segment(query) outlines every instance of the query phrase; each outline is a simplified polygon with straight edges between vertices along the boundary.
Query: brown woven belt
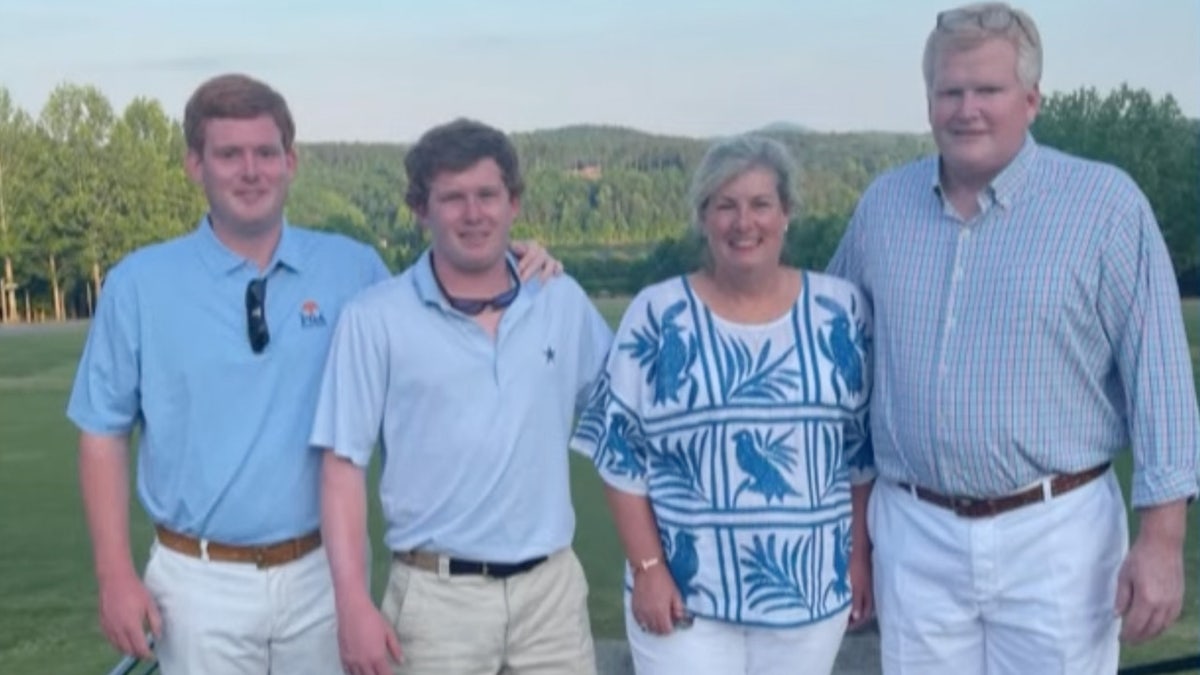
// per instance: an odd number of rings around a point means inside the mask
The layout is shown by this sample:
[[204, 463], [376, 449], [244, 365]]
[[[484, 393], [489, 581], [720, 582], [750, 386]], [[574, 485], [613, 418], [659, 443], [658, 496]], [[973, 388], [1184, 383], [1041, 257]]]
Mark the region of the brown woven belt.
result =
[[[899, 487], [911, 493], [919, 499], [950, 510], [960, 516], [970, 518], [990, 517], [1028, 505], [1044, 501], [1048, 498], [1041, 484], [1017, 493], [1000, 497], [984, 499], [944, 495], [925, 488], [905, 483], [898, 483]], [[1106, 463], [1077, 473], [1056, 475], [1049, 480], [1049, 498], [1056, 497], [1082, 486], [1104, 474], [1110, 468], [1110, 463]]]
[[321, 537], [319, 529], [297, 538], [259, 546], [243, 546], [224, 544], [212, 541], [203, 541], [194, 537], [176, 532], [157, 524], [155, 528], [159, 543], [172, 550], [189, 556], [224, 562], [252, 563], [261, 569], [286, 564], [304, 556], [320, 547]]

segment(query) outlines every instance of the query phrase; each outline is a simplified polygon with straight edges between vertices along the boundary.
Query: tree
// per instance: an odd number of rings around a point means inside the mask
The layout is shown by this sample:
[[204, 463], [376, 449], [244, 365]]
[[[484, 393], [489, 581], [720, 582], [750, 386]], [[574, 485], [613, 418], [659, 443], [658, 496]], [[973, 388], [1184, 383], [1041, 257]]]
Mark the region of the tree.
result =
[[198, 190], [192, 185], [183, 168], [184, 142], [181, 129], [166, 115], [157, 101], [140, 98], [131, 101], [113, 127], [107, 154], [109, 164], [103, 169], [110, 173], [114, 187], [111, 221], [107, 229], [106, 255], [100, 262], [106, 269], [118, 257], [129, 250], [185, 232], [203, 210], [203, 200]]
[[3, 271], [0, 277], [0, 322], [9, 323], [19, 319], [16, 290], [20, 286], [14, 272], [14, 259], [20, 255], [27, 242], [18, 224], [27, 218], [29, 197], [35, 183], [28, 177], [32, 161], [32, 148], [33, 122], [25, 112], [15, 107], [7, 90], [0, 86], [0, 255], [3, 259]]
[[[1117, 165], [1131, 175], [1149, 199], [1171, 254], [1176, 273], [1180, 279], [1200, 279], [1200, 193], [1196, 190], [1200, 182], [1200, 149], [1197, 123], [1183, 115], [1175, 99], [1170, 94], [1156, 100], [1147, 90], [1123, 86], [1103, 97], [1093, 88], [1049, 95], [1044, 100], [1032, 132], [1039, 141], [1071, 153]], [[1185, 292], [1200, 293], [1200, 288], [1183, 288]]]
[[[62, 283], [64, 274], [72, 272], [81, 276], [90, 276], [92, 294], [100, 290], [101, 268], [125, 251], [121, 246], [121, 237], [112, 218], [117, 202], [119, 186], [114, 179], [109, 142], [115, 119], [111, 106], [102, 93], [94, 87], [62, 84], [52, 92], [40, 115], [39, 124], [43, 134], [52, 142], [50, 156], [54, 171], [48, 176], [55, 195], [46, 206], [50, 219], [43, 233], [42, 249], [47, 258], [49, 278], [52, 288], [54, 317], [59, 320], [65, 317]], [[64, 256], [68, 257], [75, 270], [63, 268]]]

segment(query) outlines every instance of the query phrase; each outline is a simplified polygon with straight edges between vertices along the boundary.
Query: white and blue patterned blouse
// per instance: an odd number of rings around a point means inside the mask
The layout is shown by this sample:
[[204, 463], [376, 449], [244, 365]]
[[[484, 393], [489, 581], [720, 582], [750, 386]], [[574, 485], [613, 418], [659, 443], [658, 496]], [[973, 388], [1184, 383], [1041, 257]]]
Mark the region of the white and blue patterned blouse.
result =
[[767, 323], [748, 325], [726, 321], [709, 310], [682, 276], [651, 286], [637, 295], [623, 317], [602, 378], [578, 425], [571, 447], [592, 457], [603, 479], [617, 490], [649, 496], [668, 565], [690, 613], [747, 625], [786, 627], [803, 625], [837, 613], [849, 604], [850, 484], [871, 480], [874, 471], [867, 413], [871, 381], [871, 325], [866, 303], [853, 285], [836, 277], [805, 271], [798, 300], [786, 315]]

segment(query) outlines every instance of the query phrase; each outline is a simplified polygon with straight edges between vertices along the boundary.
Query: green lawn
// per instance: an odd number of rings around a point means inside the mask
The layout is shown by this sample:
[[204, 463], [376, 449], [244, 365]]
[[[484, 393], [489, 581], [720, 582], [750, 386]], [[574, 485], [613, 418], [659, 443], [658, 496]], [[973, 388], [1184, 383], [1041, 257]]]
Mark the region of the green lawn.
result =
[[[96, 626], [95, 590], [75, 471], [75, 432], [62, 413], [84, 334], [84, 326], [76, 324], [33, 331], [0, 329], [0, 673], [104, 673], [118, 658], [106, 644]], [[592, 587], [590, 602], [594, 630], [601, 636], [616, 637], [622, 635], [620, 602], [621, 552], [597, 480], [590, 465], [574, 457], [572, 468], [578, 527], [576, 546]], [[1137, 663], [1196, 652], [1198, 635], [1196, 583], [1198, 574], [1197, 509], [1191, 509], [1187, 561], [1188, 592], [1184, 617], [1163, 637], [1146, 646], [1125, 650], [1123, 663]], [[1183, 307], [1195, 363], [1200, 361], [1200, 301], [1188, 300]], [[152, 533], [139, 507], [134, 503], [134, 538], [139, 561], [147, 549]], [[614, 326], [628, 299], [603, 299], [596, 303]], [[377, 592], [386, 574], [386, 553], [376, 545], [374, 579]], [[379, 518], [376, 502], [372, 515], [373, 539], [378, 544]], [[1128, 476], [1128, 461], [1120, 464], [1122, 474]]]

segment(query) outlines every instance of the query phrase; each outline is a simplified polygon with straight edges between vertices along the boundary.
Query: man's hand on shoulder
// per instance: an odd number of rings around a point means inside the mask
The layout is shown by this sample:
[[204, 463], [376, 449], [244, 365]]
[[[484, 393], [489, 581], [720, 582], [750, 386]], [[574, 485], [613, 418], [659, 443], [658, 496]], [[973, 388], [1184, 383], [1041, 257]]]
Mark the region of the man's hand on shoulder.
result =
[[536, 275], [543, 283], [553, 277], [563, 273], [564, 267], [560, 261], [552, 257], [547, 249], [534, 240], [512, 241], [511, 249], [518, 260], [518, 276], [524, 281], [528, 281]]

